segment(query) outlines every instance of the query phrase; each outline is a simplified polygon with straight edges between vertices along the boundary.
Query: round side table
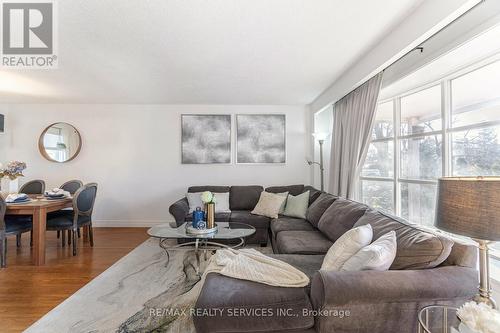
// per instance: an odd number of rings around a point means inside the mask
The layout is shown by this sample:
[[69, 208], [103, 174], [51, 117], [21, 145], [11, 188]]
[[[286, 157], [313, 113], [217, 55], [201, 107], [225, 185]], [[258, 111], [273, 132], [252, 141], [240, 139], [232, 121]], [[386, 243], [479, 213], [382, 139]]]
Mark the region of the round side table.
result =
[[431, 305], [433, 306], [428, 306], [419, 311], [418, 318], [418, 333], [457, 333], [460, 322], [459, 318], [456, 314], [457, 308], [455, 307], [436, 305]]

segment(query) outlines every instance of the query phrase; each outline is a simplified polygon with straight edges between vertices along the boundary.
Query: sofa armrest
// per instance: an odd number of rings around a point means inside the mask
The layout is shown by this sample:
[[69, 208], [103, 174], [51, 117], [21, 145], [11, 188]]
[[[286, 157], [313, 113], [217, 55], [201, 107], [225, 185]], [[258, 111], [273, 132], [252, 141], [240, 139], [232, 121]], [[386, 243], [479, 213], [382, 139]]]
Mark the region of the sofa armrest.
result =
[[185, 222], [186, 215], [189, 213], [189, 206], [187, 198], [182, 198], [173, 204], [169, 207], [169, 211], [174, 217], [177, 225], [179, 226]]
[[444, 300], [456, 298], [468, 298], [477, 292], [478, 279], [476, 270], [472, 268], [455, 266], [447, 266], [432, 269], [416, 270], [363, 271], [358, 272], [318, 271], [312, 279], [311, 288], [311, 295], [313, 306], [316, 310], [329, 305], [339, 306], [357, 303], [377, 303], [410, 301]]
[[454, 266], [448, 266], [431, 269], [419, 270], [397, 270], [380, 272], [376, 271], [346, 272], [317, 272], [312, 279], [311, 288], [311, 298], [313, 309], [319, 313], [316, 317], [315, 326], [318, 333], [347, 332], [359, 332], [382, 333], [390, 332], [407, 333], [413, 333], [417, 331], [417, 318], [419, 310], [428, 305], [438, 304], [452, 306], [459, 306], [476, 295], [478, 282], [477, 271], [473, 268]]

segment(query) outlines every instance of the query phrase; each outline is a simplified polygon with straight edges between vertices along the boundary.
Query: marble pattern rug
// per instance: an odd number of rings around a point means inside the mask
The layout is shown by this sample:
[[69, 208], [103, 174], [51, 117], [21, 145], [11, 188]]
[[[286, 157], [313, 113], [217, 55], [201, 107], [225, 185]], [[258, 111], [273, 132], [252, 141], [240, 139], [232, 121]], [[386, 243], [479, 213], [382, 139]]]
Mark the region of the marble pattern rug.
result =
[[[45, 333], [49, 332], [66, 333], [93, 332], [97, 333], [112, 332], [126, 333], [133, 332], [193, 332], [194, 328], [188, 312], [196, 298], [201, 285], [200, 278], [195, 271], [196, 260], [193, 249], [170, 251], [170, 260], [166, 266], [166, 253], [159, 247], [157, 239], [149, 239], [56, 307], [25, 331], [29, 333]], [[206, 262], [202, 262], [203, 271]]]

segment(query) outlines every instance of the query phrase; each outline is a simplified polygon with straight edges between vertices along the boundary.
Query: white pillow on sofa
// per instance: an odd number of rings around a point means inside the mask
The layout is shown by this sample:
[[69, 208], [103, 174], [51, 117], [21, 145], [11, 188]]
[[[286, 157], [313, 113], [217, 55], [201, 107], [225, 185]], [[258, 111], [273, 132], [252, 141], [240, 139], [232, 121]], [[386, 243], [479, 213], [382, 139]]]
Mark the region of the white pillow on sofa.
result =
[[340, 270], [343, 271], [359, 271], [366, 270], [387, 271], [392, 264], [396, 256], [397, 244], [395, 231], [390, 231], [380, 237], [371, 244], [361, 249], [353, 256], [344, 263]]
[[213, 193], [215, 198], [215, 212], [218, 213], [227, 213], [231, 212], [230, 208], [229, 199], [229, 192], [225, 192], [221, 193]]
[[[229, 199], [229, 192], [225, 192], [223, 193], [213, 193], [215, 198], [215, 213], [225, 213], [230, 212]], [[190, 215], [199, 206], [203, 211], [204, 205], [201, 199], [201, 194], [204, 192], [194, 192], [192, 193], [187, 193], [186, 196], [189, 206], [189, 211]]]
[[330, 248], [324, 258], [321, 270], [332, 271], [336, 271], [340, 270], [344, 263], [364, 247], [368, 245], [372, 242], [373, 232], [371, 225], [367, 224], [350, 230], [343, 234]]

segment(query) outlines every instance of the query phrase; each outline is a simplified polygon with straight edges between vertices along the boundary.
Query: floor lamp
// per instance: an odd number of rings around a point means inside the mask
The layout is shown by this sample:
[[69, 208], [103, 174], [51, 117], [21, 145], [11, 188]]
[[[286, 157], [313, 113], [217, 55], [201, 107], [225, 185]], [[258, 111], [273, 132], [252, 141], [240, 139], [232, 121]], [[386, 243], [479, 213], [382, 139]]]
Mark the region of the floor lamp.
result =
[[475, 297], [474, 301], [489, 304], [492, 308], [496, 308], [496, 304], [491, 295], [491, 291], [489, 271], [489, 244], [496, 241], [500, 241], [500, 177], [445, 177], [438, 180], [438, 196], [436, 218], [435, 224], [438, 228], [452, 233], [469, 237], [478, 243], [479, 253], [479, 271], [480, 277], [479, 294]]
[[318, 141], [320, 150], [320, 162], [312, 161], [308, 160], [307, 163], [310, 165], [316, 164], [319, 166], [320, 170], [320, 181], [321, 191], [324, 191], [324, 170], [323, 149], [323, 145], [325, 141], [330, 135], [329, 133], [321, 132], [317, 132], [312, 134], [314, 138]]

